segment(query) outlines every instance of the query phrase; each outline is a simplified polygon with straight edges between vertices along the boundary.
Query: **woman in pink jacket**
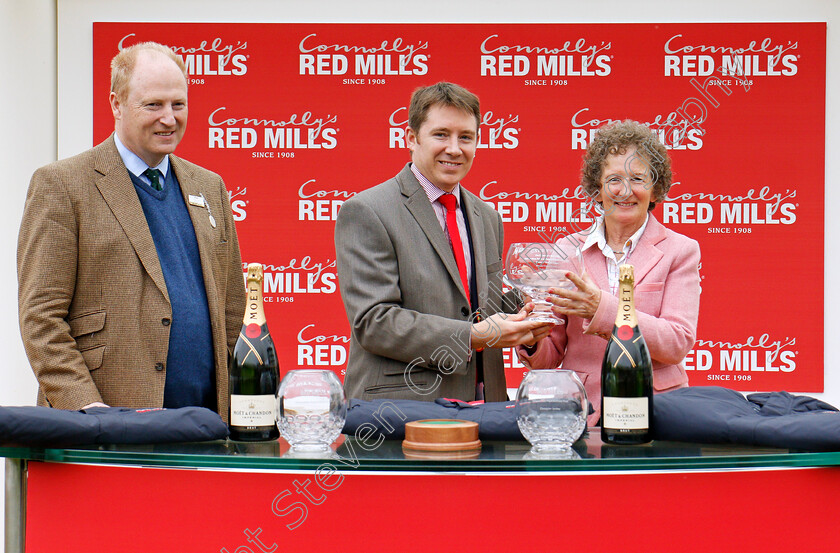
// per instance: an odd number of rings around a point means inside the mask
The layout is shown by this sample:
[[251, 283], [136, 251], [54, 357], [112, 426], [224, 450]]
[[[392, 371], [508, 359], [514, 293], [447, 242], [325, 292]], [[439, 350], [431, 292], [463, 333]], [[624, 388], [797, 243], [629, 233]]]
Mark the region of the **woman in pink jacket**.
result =
[[651, 130], [638, 122], [624, 121], [602, 127], [583, 158], [582, 187], [598, 205], [602, 214], [589, 229], [565, 239], [580, 242], [585, 270], [581, 275], [568, 275], [578, 289], [552, 288], [553, 311], [566, 322], [556, 326], [548, 337], [529, 347], [519, 346], [517, 352], [522, 362], [531, 369], [562, 368], [576, 371], [596, 412], [587, 419], [590, 426], [598, 424], [600, 417], [600, 382], [603, 354], [615, 321], [618, 303], [617, 295], [618, 265], [626, 263], [634, 266], [635, 280], [634, 298], [640, 327], [652, 357], [654, 392], [658, 393], [689, 385], [682, 360], [695, 343], [700, 291], [700, 249], [696, 241], [666, 228], [652, 214], [655, 204], [665, 199], [671, 184], [670, 160], [666, 150]]

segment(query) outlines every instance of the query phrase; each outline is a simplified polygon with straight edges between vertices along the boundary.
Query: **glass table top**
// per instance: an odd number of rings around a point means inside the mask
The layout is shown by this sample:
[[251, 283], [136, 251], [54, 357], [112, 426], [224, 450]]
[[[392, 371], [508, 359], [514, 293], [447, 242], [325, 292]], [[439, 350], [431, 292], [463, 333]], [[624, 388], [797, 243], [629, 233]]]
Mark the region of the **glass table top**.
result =
[[356, 471], [473, 472], [611, 471], [743, 469], [752, 468], [840, 466], [840, 452], [816, 452], [734, 445], [695, 444], [659, 441], [637, 446], [614, 446], [601, 442], [599, 430], [595, 428], [575, 444], [570, 454], [540, 454], [533, 452], [528, 442], [483, 442], [480, 451], [422, 452], [404, 450], [400, 440], [387, 440], [374, 444], [343, 435], [323, 454], [299, 453], [292, 451], [285, 440], [251, 443], [222, 440], [209, 442], [143, 445], [97, 445], [59, 448], [0, 445], [0, 456], [4, 457], [39, 461], [140, 466], [253, 470], [313, 470], [326, 463], [339, 470]]

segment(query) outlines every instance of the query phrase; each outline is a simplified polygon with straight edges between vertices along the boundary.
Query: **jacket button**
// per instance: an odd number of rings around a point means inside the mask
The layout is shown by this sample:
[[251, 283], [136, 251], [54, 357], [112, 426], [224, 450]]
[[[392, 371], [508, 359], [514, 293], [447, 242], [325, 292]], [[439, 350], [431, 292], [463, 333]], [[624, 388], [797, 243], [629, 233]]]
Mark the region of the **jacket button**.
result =
[[162, 363], [156, 363], [155, 366], [155, 370], [159, 371], [163, 371], [164, 369], [164, 364]]
[[163, 326], [169, 326], [171, 323], [171, 319], [169, 318], [162, 318], [161, 322]]
[[461, 310], [462, 315], [466, 317], [467, 316], [469, 315], [469, 309], [466, 307], [462, 307]]

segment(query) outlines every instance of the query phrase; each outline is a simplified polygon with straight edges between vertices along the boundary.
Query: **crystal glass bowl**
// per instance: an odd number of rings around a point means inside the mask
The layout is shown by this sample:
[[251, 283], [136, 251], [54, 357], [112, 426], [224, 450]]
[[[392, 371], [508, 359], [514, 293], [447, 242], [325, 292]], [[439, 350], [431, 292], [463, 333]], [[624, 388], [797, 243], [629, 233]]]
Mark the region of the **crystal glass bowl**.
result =
[[303, 451], [320, 452], [327, 451], [330, 445], [340, 434], [346, 418], [346, 401], [342, 385], [334, 372], [329, 370], [291, 370], [282, 380], [279, 391], [280, 403], [278, 425], [280, 433], [290, 444], [293, 451], [299, 452]]
[[518, 409], [517, 424], [522, 434], [533, 446], [532, 451], [537, 453], [552, 452], [568, 452], [574, 442], [581, 437], [586, 427], [586, 419], [588, 411], [588, 403], [585, 390], [580, 380], [573, 371], [558, 369], [530, 370], [522, 381], [517, 392], [516, 404]]
[[575, 285], [565, 277], [567, 273], [581, 274], [584, 269], [583, 262], [579, 245], [566, 238], [553, 243], [512, 243], [506, 255], [504, 280], [508, 285], [516, 288], [536, 305], [534, 309], [529, 315], [527, 319], [543, 322], [549, 322], [562, 325], [565, 321], [553, 313], [551, 303], [548, 299], [550, 288], [559, 288], [574, 289]]

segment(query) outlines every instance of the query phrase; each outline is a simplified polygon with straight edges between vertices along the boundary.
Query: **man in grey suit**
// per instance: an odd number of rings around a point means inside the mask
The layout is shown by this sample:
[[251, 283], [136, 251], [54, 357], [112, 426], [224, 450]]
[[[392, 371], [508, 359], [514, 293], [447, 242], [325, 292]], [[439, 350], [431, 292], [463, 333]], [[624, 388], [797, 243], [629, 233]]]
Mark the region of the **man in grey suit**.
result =
[[31, 179], [18, 241], [19, 314], [24, 347], [39, 383], [38, 403], [64, 409], [78, 409], [93, 406], [150, 407], [206, 406], [228, 416], [228, 354], [238, 335], [246, 303], [238, 241], [227, 192], [220, 176], [172, 155], [183, 135], [187, 121], [187, 74], [182, 60], [170, 49], [157, 43], [143, 43], [123, 50], [113, 60], [110, 100], [116, 133], [89, 151], [38, 169]]
[[460, 86], [444, 82], [416, 90], [411, 99], [406, 139], [412, 160], [394, 178], [354, 196], [342, 205], [336, 222], [335, 237], [340, 291], [351, 327], [351, 342], [345, 384], [347, 397], [366, 399], [382, 398], [428, 400], [443, 397], [471, 400], [503, 401], [507, 399], [501, 348], [534, 343], [548, 334], [553, 325], [524, 320], [532, 304], [517, 313], [512, 301], [502, 294], [503, 232], [500, 214], [460, 185], [472, 165], [478, 140], [480, 114], [478, 97]]

